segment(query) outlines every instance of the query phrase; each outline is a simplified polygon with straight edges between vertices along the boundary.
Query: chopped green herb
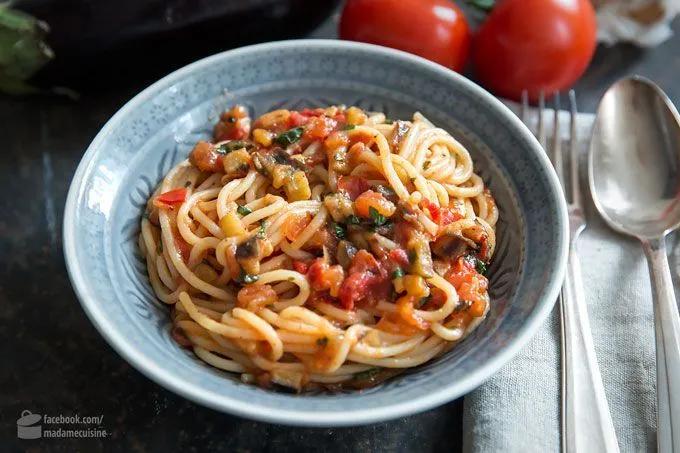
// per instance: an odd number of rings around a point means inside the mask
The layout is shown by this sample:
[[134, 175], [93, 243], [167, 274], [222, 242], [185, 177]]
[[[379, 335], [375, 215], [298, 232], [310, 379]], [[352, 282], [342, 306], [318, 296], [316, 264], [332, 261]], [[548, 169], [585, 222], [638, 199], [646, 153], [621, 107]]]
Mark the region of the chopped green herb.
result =
[[487, 264], [482, 261], [481, 259], [477, 258], [476, 262], [475, 267], [478, 273], [485, 275], [487, 271]]
[[316, 344], [319, 346], [324, 347], [328, 344], [328, 337], [321, 337], [323, 338], [319, 338], [316, 340]]
[[386, 217], [379, 213], [379, 211], [372, 206], [370, 206], [369, 209], [369, 214], [374, 223], [375, 226], [380, 226], [384, 225], [387, 221]]
[[356, 125], [350, 124], [348, 124], [344, 126], [343, 130], [352, 130], [356, 128]]
[[288, 276], [287, 281], [292, 282], [296, 281], [295, 280], [295, 278], [293, 277], [289, 277]]
[[380, 368], [370, 368], [368, 370], [354, 374], [353, 379], [362, 381], [363, 380], [370, 380], [376, 377], [377, 377], [380, 372]]
[[251, 284], [255, 282], [259, 279], [258, 275], [247, 274], [242, 269], [241, 272], [238, 278], [238, 281], [244, 284]]
[[332, 224], [332, 225], [335, 236], [339, 239], [344, 239], [346, 236], [346, 232], [344, 228], [341, 224], [335, 223]]
[[346, 220], [347, 222], [348, 223], [354, 225], [358, 225], [360, 224], [360, 220], [357, 216], [352, 214], [353, 215], [348, 216]]
[[485, 275], [487, 271], [487, 264], [477, 256], [469, 252], [464, 258], [467, 262], [474, 266], [477, 272], [483, 275]]
[[429, 301], [431, 300], [432, 296], [431, 294], [427, 296], [422, 298], [415, 304], [415, 308], [420, 308], [424, 305]]
[[430, 166], [431, 165], [431, 161], [428, 160], [424, 162], [423, 166], [423, 170], [427, 170]]
[[266, 221], [264, 220], [262, 220], [259, 227], [258, 232], [256, 236], [260, 239], [264, 239], [266, 234]]
[[157, 247], [157, 252], [158, 254], [162, 254], [164, 251], [163, 247], [163, 243], [162, 240], [159, 240]]
[[392, 279], [397, 279], [403, 277], [405, 274], [403, 270], [399, 267], [397, 267], [395, 271], [392, 274]]
[[237, 211], [239, 215], [245, 216], [251, 213], [253, 211], [245, 206], [240, 206], [240, 204], [237, 208]]
[[275, 138], [275, 141], [282, 146], [286, 147], [293, 143], [299, 141], [303, 133], [304, 129], [301, 127], [296, 127], [280, 134]]
[[248, 148], [252, 146], [245, 141], [237, 140], [233, 140], [222, 144], [216, 147], [215, 151], [220, 154], [225, 155], [237, 150], [244, 148]]
[[467, 0], [467, 4], [468, 3], [476, 7], [485, 11], [490, 11], [495, 5], [495, 0]]

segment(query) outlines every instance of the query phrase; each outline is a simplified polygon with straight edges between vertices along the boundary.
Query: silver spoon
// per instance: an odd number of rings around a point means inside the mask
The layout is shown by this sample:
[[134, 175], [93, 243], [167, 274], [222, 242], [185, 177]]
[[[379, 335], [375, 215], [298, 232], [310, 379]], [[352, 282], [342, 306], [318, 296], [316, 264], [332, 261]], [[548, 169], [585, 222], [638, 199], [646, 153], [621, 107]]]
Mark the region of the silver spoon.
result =
[[637, 76], [617, 81], [604, 95], [597, 112], [589, 154], [589, 183], [595, 206], [610, 227], [622, 233], [636, 237], [641, 241], [648, 260], [651, 279], [655, 319], [657, 374], [657, 390], [658, 452], [680, 452], [680, 321], [666, 253], [665, 236], [680, 226], [680, 115], [662, 89], [648, 80]]

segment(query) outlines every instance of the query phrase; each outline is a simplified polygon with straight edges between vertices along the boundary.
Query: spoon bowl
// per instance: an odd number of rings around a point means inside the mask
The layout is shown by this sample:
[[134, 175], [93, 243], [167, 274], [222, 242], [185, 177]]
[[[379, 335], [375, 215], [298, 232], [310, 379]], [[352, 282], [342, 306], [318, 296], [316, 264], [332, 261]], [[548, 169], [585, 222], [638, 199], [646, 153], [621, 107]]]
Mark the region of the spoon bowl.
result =
[[659, 237], [680, 226], [680, 117], [677, 110], [660, 88], [649, 80], [639, 77], [620, 80], [608, 90], [601, 101], [594, 126], [589, 165], [589, 175], [591, 191], [598, 210], [611, 227], [621, 232], [643, 238]]
[[605, 94], [598, 109], [589, 152], [589, 180], [592, 197], [599, 212], [611, 228], [640, 238], [649, 264], [655, 320], [657, 376], [657, 434], [658, 452], [672, 451], [680, 452], [680, 320], [665, 247], [665, 235], [680, 226], [680, 117], [677, 110], [661, 89], [649, 80], [639, 77], [633, 77], [616, 82]]

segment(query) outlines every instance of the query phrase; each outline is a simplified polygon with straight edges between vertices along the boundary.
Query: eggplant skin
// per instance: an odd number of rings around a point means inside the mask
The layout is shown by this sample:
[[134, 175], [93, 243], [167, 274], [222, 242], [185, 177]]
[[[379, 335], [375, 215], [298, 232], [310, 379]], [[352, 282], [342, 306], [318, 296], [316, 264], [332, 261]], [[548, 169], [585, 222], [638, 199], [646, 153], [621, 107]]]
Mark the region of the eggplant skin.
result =
[[[113, 71], [118, 81], [125, 73], [137, 77], [155, 77], [202, 57], [224, 50], [248, 44], [303, 36], [317, 26], [336, 9], [340, 0], [14, 0], [13, 8], [27, 13], [48, 24], [50, 32], [46, 38], [56, 57], [39, 75], [39, 82], [62, 83], [72, 81], [91, 82]], [[120, 64], [130, 65], [136, 63], [134, 71], [120, 71]]]

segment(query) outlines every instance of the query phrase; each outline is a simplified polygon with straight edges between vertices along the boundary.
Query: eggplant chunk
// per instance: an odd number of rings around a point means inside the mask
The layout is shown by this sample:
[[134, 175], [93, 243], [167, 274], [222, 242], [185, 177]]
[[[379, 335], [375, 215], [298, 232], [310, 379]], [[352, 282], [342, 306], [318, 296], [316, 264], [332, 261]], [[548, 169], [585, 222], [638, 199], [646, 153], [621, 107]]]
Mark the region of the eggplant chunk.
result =
[[407, 250], [410, 264], [409, 273], [419, 275], [426, 278], [434, 277], [433, 259], [432, 258], [429, 243], [425, 235], [417, 231], [413, 230], [407, 243]]

